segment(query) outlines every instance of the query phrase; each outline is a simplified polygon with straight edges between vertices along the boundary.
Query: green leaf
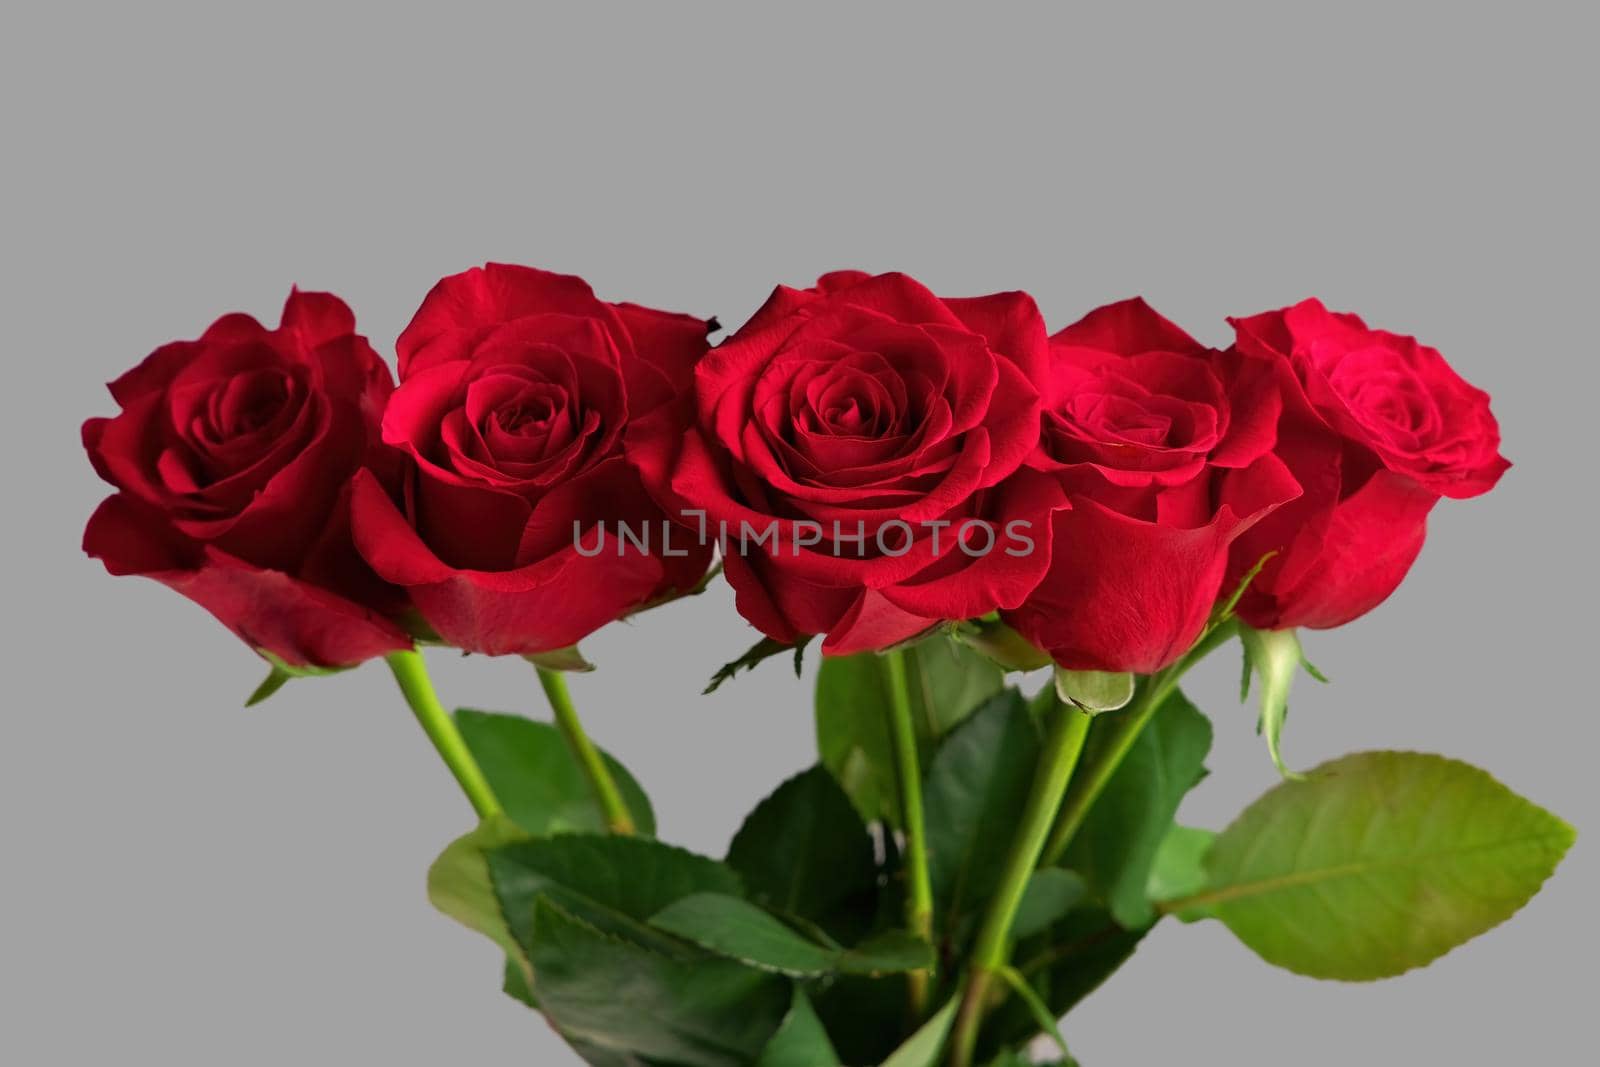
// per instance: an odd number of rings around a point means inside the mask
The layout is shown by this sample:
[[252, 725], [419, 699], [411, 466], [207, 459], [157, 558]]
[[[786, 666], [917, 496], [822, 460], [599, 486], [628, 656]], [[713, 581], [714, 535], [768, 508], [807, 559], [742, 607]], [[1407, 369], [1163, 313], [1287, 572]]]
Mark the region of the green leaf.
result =
[[[608, 827], [581, 768], [556, 726], [518, 716], [460, 709], [453, 714], [459, 730], [508, 816], [533, 837], [572, 832], [604, 832]], [[601, 753], [641, 834], [648, 836], [655, 833], [655, 820], [648, 798], [628, 770], [607, 754]]]
[[839, 953], [837, 966], [841, 973], [869, 977], [880, 977], [892, 974], [931, 969], [936, 965], [936, 957], [932, 946], [908, 932], [899, 930], [888, 930]]
[[1303, 664], [1309, 667], [1294, 629], [1271, 631], [1241, 626], [1240, 632], [1245, 658], [1245, 673], [1241, 688], [1241, 699], [1247, 696], [1252, 671], [1261, 677], [1261, 707], [1257, 729], [1265, 738], [1272, 761], [1284, 778], [1300, 777], [1287, 769], [1281, 754], [1281, 737], [1288, 710], [1288, 702], [1294, 679]]
[[646, 838], [605, 835], [567, 834], [508, 845], [488, 853], [489, 873], [509, 931], [517, 943], [527, 948], [533, 940], [533, 901], [543, 895], [564, 910], [607, 933], [671, 954], [681, 951], [680, 943], [647, 925], [649, 919], [675, 901], [702, 891], [738, 896], [742, 890], [737, 874], [716, 861]]
[[822, 982], [807, 984], [815, 1008], [842, 1063], [854, 1065], [879, 1064], [901, 1043], [907, 1006], [907, 986], [903, 978], [878, 979], [842, 974]]
[[1135, 677], [1128, 672], [1077, 671], [1056, 667], [1054, 674], [1055, 688], [1061, 699], [1091, 712], [1115, 711], [1127, 705], [1132, 700], [1135, 690]]
[[711, 893], [699, 893], [677, 900], [652, 918], [652, 925], [698, 945], [712, 952], [761, 969], [798, 977], [816, 977], [830, 973], [834, 968], [839, 952], [806, 939], [757, 906], [736, 897]]
[[588, 1067], [660, 1067], [660, 1065], [636, 1056], [631, 1053], [598, 1047], [566, 1035], [561, 1035], [566, 1039], [569, 1046]]
[[929, 748], [963, 722], [989, 699], [1005, 687], [1004, 672], [980, 654], [946, 637], [936, 635], [910, 648], [907, 655], [912, 709], [919, 739]]
[[475, 829], [447, 846], [430, 868], [427, 882], [429, 899], [438, 910], [470, 928], [489, 937], [510, 955], [522, 960], [523, 952], [510, 932], [494, 891], [487, 864], [487, 853], [496, 848], [526, 839], [528, 834], [504, 816], [491, 816]]
[[870, 914], [877, 881], [874, 844], [860, 816], [833, 776], [819, 764], [788, 780], [751, 812], [732, 841], [726, 862], [743, 877], [752, 899], [774, 910], [829, 925], [837, 910], [849, 902], [866, 902], [860, 910]]
[[899, 826], [890, 737], [886, 721], [887, 699], [876, 655], [864, 654], [856, 656], [823, 658], [816, 679], [815, 710], [819, 756], [867, 823], [882, 818]]
[[[1163, 703], [1129, 749], [1073, 839], [1062, 865], [1080, 872], [1107, 904], [1120, 925], [1132, 929], [1150, 924], [1156, 916], [1146, 892], [1152, 865], [1183, 797], [1204, 775], [1203, 763], [1212, 741], [1212, 725], [1180, 692], [1175, 690]], [[1084, 758], [1086, 765], [1094, 765], [1097, 748], [1112, 735], [1112, 720], [1101, 720], [1091, 732]]]
[[1218, 835], [1213, 831], [1179, 825], [1172, 825], [1157, 850], [1147, 884], [1146, 895], [1152, 901], [1160, 902], [1180, 898], [1200, 891], [1207, 882], [1203, 859]]
[[725, 664], [715, 672], [701, 695], [710, 694], [741, 671], [752, 669], [760, 663], [774, 656], [793, 651], [797, 677], [801, 668], [804, 648], [811, 638], [807, 637], [792, 645], [764, 637], [736, 659]]
[[531, 989], [531, 976], [527, 968], [520, 961], [520, 952], [518, 956], [507, 955], [504, 964], [502, 991], [508, 996], [536, 1010], [538, 1006]]
[[1012, 924], [1012, 937], [1020, 942], [1043, 931], [1067, 915], [1087, 894], [1087, 886], [1082, 877], [1075, 872], [1059, 868], [1042, 868], [1035, 871], [1030, 878]]
[[534, 935], [530, 949], [538, 1003], [564, 1037], [581, 1047], [688, 1067], [745, 1067], [755, 1061], [776, 1031], [791, 1003], [790, 983], [779, 977], [710, 956], [681, 960], [608, 935], [542, 896], [534, 900]]
[[[865, 654], [823, 658], [817, 679], [815, 707], [819, 753], [823, 764], [832, 773], [867, 823], [881, 819], [900, 826], [892, 751], [887, 726], [889, 701], [879, 655]], [[908, 647], [905, 652], [913, 719], [924, 764], [940, 740], [1004, 686], [1004, 673], [986, 657], [946, 637], [937, 635]]]
[[943, 1051], [953, 1024], [959, 1001], [959, 996], [949, 1001], [902, 1045], [884, 1061], [881, 1067], [936, 1067]]
[[1319, 766], [1304, 780], [1282, 782], [1254, 803], [1218, 837], [1207, 857], [1208, 888], [1180, 903], [1220, 918], [1242, 941], [1269, 962], [1314, 977], [1361, 981], [1391, 976], [1425, 964], [1512, 916], [1549, 877], [1576, 836], [1572, 827], [1468, 764], [1438, 756], [1406, 752], [1366, 752], [1343, 757]]
[[930, 873], [937, 913], [951, 930], [965, 913], [976, 910], [995, 888], [1017, 824], [1022, 815], [1038, 761], [1039, 739], [1024, 701], [1014, 689], [997, 694], [947, 738], [930, 765], [924, 787]]
[[707, 950], [757, 968], [797, 977], [818, 977], [839, 971], [873, 975], [931, 968], [934, 963], [932, 947], [905, 934], [889, 933], [850, 950], [824, 945], [801, 935], [771, 914], [742, 899], [715, 893], [698, 893], [674, 902], [652, 918], [652, 925], [694, 943]]
[[841, 1062], [821, 1022], [802, 988], [796, 985], [791, 1006], [777, 1032], [762, 1051], [754, 1067], [840, 1067]]

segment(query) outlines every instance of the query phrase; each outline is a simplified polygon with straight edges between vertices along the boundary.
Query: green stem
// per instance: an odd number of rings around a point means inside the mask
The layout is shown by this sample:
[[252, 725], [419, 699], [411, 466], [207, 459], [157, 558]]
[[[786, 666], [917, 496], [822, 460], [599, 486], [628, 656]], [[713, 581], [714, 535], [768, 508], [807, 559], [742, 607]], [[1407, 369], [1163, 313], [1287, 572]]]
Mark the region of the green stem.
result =
[[484, 775], [451, 717], [439, 701], [431, 683], [422, 654], [415, 650], [390, 653], [385, 658], [417, 720], [468, 798], [481, 820], [501, 813], [502, 809]]
[[635, 823], [601, 754], [588, 737], [580, 721], [561, 673], [542, 667], [536, 667], [540, 681], [553, 712], [556, 723], [594, 794], [603, 817], [613, 833], [630, 836], [636, 832]]
[[986, 913], [974, 947], [967, 984], [952, 1039], [951, 1067], [970, 1067], [978, 1033], [994, 977], [1006, 965], [1013, 922], [1083, 748], [1092, 715], [1078, 708], [1057, 703], [1050, 713], [1050, 727], [1033, 785], [995, 894]]
[[[894, 648], [884, 653], [882, 659], [889, 699], [889, 730], [899, 794], [899, 803], [906, 840], [904, 857], [907, 886], [907, 923], [911, 932], [926, 941], [932, 942], [933, 920], [933, 902], [928, 860], [918, 747], [913, 722], [904, 649]], [[919, 1019], [926, 1010], [930, 974], [924, 970], [909, 974], [912, 1015]]]
[[1233, 636], [1236, 628], [1232, 623], [1225, 622], [1210, 629], [1179, 661], [1150, 677], [1128, 708], [1107, 714], [1112, 718], [1106, 744], [1098, 745], [1094, 760], [1087, 766], [1064, 803], [1043, 853], [1043, 862], [1047, 865], [1056, 863], [1064, 853], [1092, 807], [1151, 718], [1176, 687], [1186, 671], [1212, 650]]

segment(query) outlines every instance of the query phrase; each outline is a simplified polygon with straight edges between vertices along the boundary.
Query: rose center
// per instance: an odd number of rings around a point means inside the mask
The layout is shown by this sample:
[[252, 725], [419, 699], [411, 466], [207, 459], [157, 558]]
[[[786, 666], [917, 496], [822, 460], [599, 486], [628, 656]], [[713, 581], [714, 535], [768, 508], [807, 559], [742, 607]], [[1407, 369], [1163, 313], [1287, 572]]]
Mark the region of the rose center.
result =
[[872, 417], [865, 409], [863, 403], [857, 398], [851, 397], [845, 402], [836, 404], [823, 412], [824, 424], [843, 432], [858, 432], [871, 423]]
[[1382, 346], [1346, 353], [1333, 368], [1329, 381], [1346, 406], [1363, 425], [1390, 441], [1419, 443], [1436, 434], [1441, 416], [1435, 398], [1397, 354]]
[[816, 430], [835, 436], [857, 438], [879, 438], [890, 432], [896, 421], [896, 401], [885, 389], [883, 384], [859, 373], [847, 373], [831, 380], [822, 379], [809, 392], [807, 422]]
[[1122, 443], [1157, 448], [1170, 444], [1175, 422], [1170, 414], [1152, 408], [1131, 397], [1104, 393], [1085, 393], [1072, 398], [1065, 411], [1066, 416], [1090, 436], [1109, 443]]
[[290, 397], [290, 385], [284, 374], [274, 371], [264, 371], [237, 377], [213, 393], [207, 416], [212, 439], [221, 440], [251, 434], [270, 424], [282, 413]]
[[508, 433], [531, 434], [546, 428], [557, 411], [550, 397], [538, 397], [530, 400], [521, 400], [508, 404], [496, 411], [493, 417], [499, 428]]

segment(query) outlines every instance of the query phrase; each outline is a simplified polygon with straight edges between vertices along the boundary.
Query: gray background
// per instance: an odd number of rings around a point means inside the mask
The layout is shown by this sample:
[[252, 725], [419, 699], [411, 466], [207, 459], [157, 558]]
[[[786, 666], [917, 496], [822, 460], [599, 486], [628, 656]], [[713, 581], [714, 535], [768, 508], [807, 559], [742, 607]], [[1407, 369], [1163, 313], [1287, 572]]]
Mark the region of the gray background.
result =
[[[332, 680], [295, 683], [263, 709], [239, 710], [262, 666], [201, 611], [151, 582], [111, 580], [77, 551], [82, 522], [103, 493], [76, 444], [81, 419], [113, 408], [100, 385], [159, 344], [236, 307], [273, 319], [291, 282], [341, 292], [379, 346], [388, 346], [436, 277], [494, 257], [585, 274], [603, 295], [742, 321], [775, 282], [802, 284], [834, 266], [909, 270], [947, 295], [1027, 287], [1057, 328], [1100, 302], [1139, 292], [1208, 341], [1227, 337], [1222, 319], [1314, 295], [1435, 343], [1494, 399], [1515, 468], [1490, 497], [1440, 506], [1428, 547], [1405, 589], [1359, 625], [1306, 639], [1333, 684], [1298, 691], [1286, 752], [1300, 766], [1359, 747], [1423, 748], [1472, 760], [1589, 831], [1600, 832], [1593, 782], [1595, 278], [1593, 30], [1572, 5], [1322, 6], [1201, 13], [1201, 5], [1022, 18], [984, 6], [954, 18], [918, 8], [587, 6], [564, 15], [451, 7], [436, 17], [272, 2], [249, 14], [200, 7], [9, 5], [0, 20], [3, 180], [5, 663], [0, 739], [0, 1059], [10, 1064], [573, 1063], [537, 1017], [499, 995], [496, 950], [429, 909], [424, 868], [470, 816], [377, 664]], [[1591, 1049], [1596, 850], [1583, 839], [1549, 887], [1514, 921], [1423, 971], [1377, 985], [1322, 984], [1269, 969], [1215, 924], [1165, 928], [1072, 1018], [1069, 1039], [1091, 1067], [1184, 1060], [1246, 1064], [1569, 1062]], [[601, 671], [572, 685], [593, 729], [647, 784], [669, 838], [718, 854], [746, 809], [812, 754], [809, 688], [774, 664], [701, 701], [704, 677], [751, 640], [723, 588], [589, 641]], [[1186, 806], [1187, 820], [1219, 827], [1275, 777], [1234, 689], [1231, 650], [1201, 670], [1192, 690], [1218, 723], [1212, 775]], [[533, 712], [540, 698], [524, 665], [432, 656], [447, 701]]]

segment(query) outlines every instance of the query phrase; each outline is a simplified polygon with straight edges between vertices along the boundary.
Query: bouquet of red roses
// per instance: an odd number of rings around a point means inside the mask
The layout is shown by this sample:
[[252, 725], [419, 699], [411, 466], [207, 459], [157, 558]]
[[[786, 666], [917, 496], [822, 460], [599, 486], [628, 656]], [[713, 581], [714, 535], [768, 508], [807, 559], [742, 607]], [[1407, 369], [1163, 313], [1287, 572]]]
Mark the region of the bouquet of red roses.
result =
[[[208, 609], [271, 665], [253, 704], [290, 680], [382, 659], [480, 819], [430, 870], [432, 901], [506, 951], [504, 990], [540, 1011], [587, 1062], [608, 1067], [1019, 1066], [1042, 1034], [1072, 1063], [1057, 1021], [1128, 958], [1161, 918], [1219, 920], [1268, 962], [1312, 976], [1367, 981], [1418, 967], [1512, 915], [1550, 875], [1575, 836], [1571, 827], [1465, 763], [1411, 752], [1358, 752], [1301, 773], [1286, 768], [1278, 747], [1292, 683], [1307, 663], [1296, 630], [1349, 623], [1389, 596], [1417, 557], [1434, 504], [1487, 492], [1507, 468], [1487, 395], [1462, 380], [1435, 350], [1312, 301], [1237, 320], [1229, 349], [1207, 348], [1138, 299], [1102, 307], [1052, 335], [1027, 294], [941, 298], [904, 275], [829, 274], [804, 291], [781, 286], [741, 329], [713, 346], [717, 321], [599, 300], [581, 279], [497, 263], [439, 281], [397, 342], [399, 385], [335, 296], [292, 291], [276, 329], [237, 313], [156, 352], [109, 386], [121, 412], [83, 427], [94, 469], [118, 490], [90, 518], [84, 547], [113, 573], [152, 576]], [[585, 735], [562, 675], [591, 669], [578, 643], [605, 624], [701, 591], [720, 572], [760, 640], [710, 677], [711, 688], [772, 655], [801, 659], [818, 637], [817, 765], [780, 785], [750, 813], [721, 861], [660, 843], [642, 787]], [[1260, 697], [1260, 729], [1284, 779], [1219, 833], [1174, 823], [1181, 799], [1204, 773], [1212, 726], [1178, 688], [1187, 668], [1237, 636]], [[431, 688], [420, 646], [527, 658], [547, 694], [554, 722], [444, 708]]]

